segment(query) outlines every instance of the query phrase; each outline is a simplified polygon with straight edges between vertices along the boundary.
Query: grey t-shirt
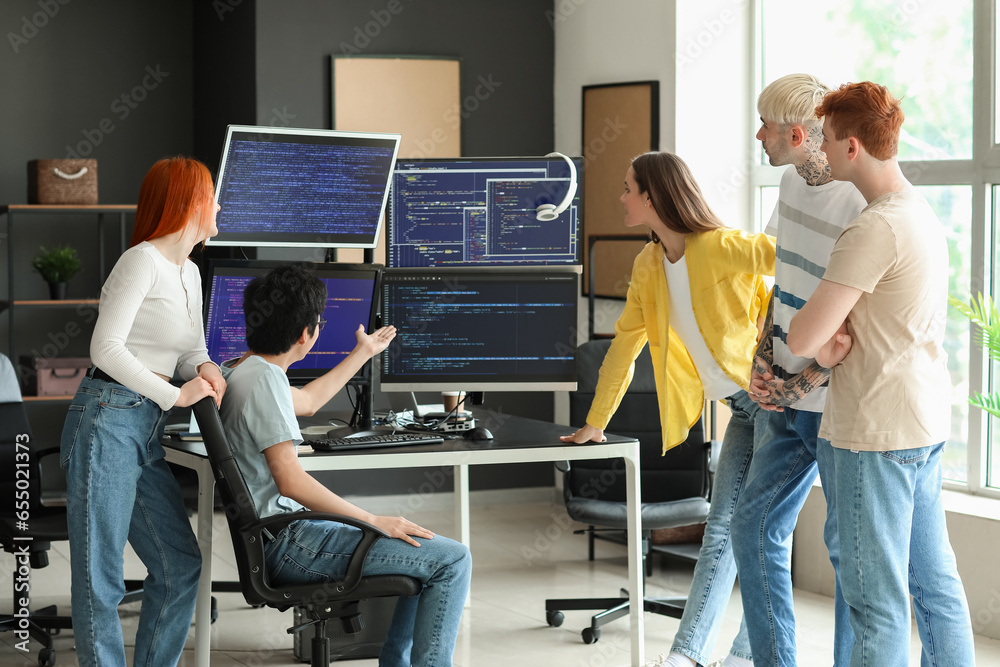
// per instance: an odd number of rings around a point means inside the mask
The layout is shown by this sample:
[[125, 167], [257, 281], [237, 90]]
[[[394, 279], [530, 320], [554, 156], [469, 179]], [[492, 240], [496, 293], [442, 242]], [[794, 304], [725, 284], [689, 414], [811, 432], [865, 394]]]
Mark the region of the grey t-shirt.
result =
[[303, 441], [294, 412], [288, 379], [282, 369], [258, 356], [251, 356], [234, 368], [229, 367], [232, 361], [224, 363], [221, 368], [227, 387], [220, 409], [221, 420], [235, 452], [236, 458], [244, 476], [260, 518], [305, 509], [299, 503], [280, 494], [264, 455], [264, 450], [276, 444], [291, 440], [296, 446]]

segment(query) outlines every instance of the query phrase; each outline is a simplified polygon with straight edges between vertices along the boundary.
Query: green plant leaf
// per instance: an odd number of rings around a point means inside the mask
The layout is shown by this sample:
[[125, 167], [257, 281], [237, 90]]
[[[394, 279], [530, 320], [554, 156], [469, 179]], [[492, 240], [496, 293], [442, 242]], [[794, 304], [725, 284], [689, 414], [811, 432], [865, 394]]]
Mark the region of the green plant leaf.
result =
[[967, 304], [949, 294], [949, 303], [970, 320], [976, 327], [974, 334], [975, 342], [987, 351], [991, 359], [1000, 362], [1000, 313], [998, 313], [997, 306], [990, 296], [979, 293], [977, 296], [978, 300], [972, 300]]
[[974, 396], [969, 398], [969, 403], [974, 406], [980, 408], [997, 417], [1000, 417], [1000, 392], [996, 392], [988, 395], [976, 392]]
[[35, 256], [32, 262], [33, 267], [39, 272], [46, 281], [51, 283], [66, 282], [78, 272], [82, 265], [77, 255], [76, 249], [69, 246], [57, 246], [47, 251], [45, 247], [39, 247], [39, 254]]

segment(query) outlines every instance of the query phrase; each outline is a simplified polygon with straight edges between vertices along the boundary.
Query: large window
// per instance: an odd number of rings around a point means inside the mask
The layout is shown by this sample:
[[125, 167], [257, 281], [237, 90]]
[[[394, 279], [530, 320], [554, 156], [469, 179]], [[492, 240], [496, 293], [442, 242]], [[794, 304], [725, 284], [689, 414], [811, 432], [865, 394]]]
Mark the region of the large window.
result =
[[[945, 227], [950, 259], [949, 292], [964, 299], [980, 290], [1000, 295], [1000, 278], [994, 279], [993, 267], [1000, 258], [994, 247], [994, 218], [1000, 218], [1000, 178], [1000, 118], [996, 101], [999, 65], [993, 46], [1000, 28], [995, 0], [832, 0], [822, 3], [804, 3], [799, 0], [757, 0], [759, 22], [756, 30], [754, 100], [765, 84], [783, 75], [803, 71], [815, 74], [832, 87], [866, 79], [884, 84], [900, 98], [906, 115], [898, 153], [903, 171], [927, 199]], [[1000, 388], [1000, 364], [990, 365], [974, 342], [968, 321], [954, 310], [948, 316], [945, 342], [953, 388], [941, 396], [952, 404], [952, 428], [942, 468], [948, 484], [977, 491], [1000, 491], [1000, 450], [1000, 420], [989, 420], [966, 402], [970, 392]], [[770, 168], [760, 151], [760, 165], [753, 170], [753, 210], [759, 229], [770, 217], [782, 168]]]

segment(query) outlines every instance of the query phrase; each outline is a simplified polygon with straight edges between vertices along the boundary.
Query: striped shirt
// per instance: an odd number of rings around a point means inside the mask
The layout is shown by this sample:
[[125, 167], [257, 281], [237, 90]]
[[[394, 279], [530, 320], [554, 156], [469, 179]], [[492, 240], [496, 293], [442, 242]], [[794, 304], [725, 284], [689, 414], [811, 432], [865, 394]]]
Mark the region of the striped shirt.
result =
[[[833, 248], [843, 229], [860, 214], [867, 203], [854, 185], [844, 181], [833, 181], [817, 186], [809, 186], [792, 165], [782, 174], [778, 202], [765, 232], [777, 237], [773, 317], [773, 371], [776, 378], [787, 379], [803, 371], [813, 360], [792, 355], [786, 344], [787, 332], [791, 320], [814, 292], [823, 276]], [[827, 390], [825, 386], [814, 390], [793, 406], [797, 410], [823, 412]]]

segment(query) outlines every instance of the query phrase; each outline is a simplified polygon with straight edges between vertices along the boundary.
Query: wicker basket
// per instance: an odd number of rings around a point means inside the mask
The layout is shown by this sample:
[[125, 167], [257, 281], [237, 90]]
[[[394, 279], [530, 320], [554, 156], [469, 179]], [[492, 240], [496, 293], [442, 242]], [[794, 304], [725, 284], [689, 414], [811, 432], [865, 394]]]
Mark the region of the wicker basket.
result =
[[28, 203], [50, 205], [57, 204], [94, 205], [98, 203], [97, 159], [40, 159], [28, 161]]

